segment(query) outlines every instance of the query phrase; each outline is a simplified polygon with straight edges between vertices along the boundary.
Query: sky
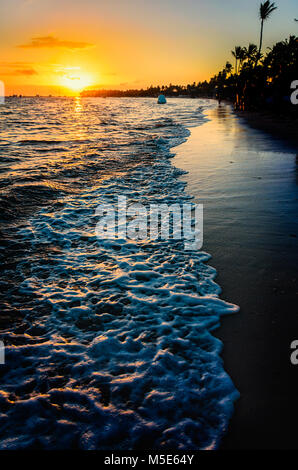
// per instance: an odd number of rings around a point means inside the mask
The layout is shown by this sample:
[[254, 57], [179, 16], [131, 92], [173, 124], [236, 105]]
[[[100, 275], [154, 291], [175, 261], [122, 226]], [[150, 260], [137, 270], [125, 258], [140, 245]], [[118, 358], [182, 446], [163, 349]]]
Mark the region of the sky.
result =
[[[85, 87], [122, 89], [139, 88], [160, 84], [184, 84], [207, 80], [224, 66], [227, 60], [234, 62], [230, 51], [236, 45], [247, 46], [249, 42], [258, 43], [260, 26], [258, 16], [259, 0], [60, 0], [0, 0], [0, 80], [4, 81], [6, 94], [45, 95], [76, 94]], [[277, 0], [278, 9], [266, 23], [264, 31], [264, 49], [292, 34], [298, 35], [298, 23], [293, 20], [298, 17], [298, 0]]]

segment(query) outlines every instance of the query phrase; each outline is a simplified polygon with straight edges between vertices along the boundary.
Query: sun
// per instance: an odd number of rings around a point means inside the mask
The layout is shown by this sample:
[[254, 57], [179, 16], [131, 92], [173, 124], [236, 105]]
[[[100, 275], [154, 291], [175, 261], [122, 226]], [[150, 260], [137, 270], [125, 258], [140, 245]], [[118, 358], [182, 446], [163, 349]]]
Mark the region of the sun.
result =
[[72, 74], [68, 74], [68, 73], [62, 76], [61, 79], [60, 85], [75, 93], [79, 93], [84, 89], [92, 85], [93, 81], [91, 76], [86, 73], [82, 73], [81, 71], [76, 71], [76, 72]]

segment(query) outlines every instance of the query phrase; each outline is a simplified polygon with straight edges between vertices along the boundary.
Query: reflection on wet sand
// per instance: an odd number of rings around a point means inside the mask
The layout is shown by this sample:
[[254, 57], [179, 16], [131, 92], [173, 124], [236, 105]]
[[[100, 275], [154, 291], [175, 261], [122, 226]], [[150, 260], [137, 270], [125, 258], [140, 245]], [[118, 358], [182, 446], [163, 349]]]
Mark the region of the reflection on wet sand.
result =
[[179, 149], [173, 163], [189, 172], [183, 179], [188, 183], [187, 190], [194, 195], [197, 201], [204, 204], [204, 249], [212, 254], [211, 264], [216, 267], [224, 298], [240, 305], [240, 314], [226, 319], [216, 334], [224, 341], [224, 357], [225, 365], [241, 394], [231, 426], [224, 443], [225, 448], [295, 448], [295, 428], [298, 417], [296, 403], [297, 375], [289, 360], [289, 346], [298, 331], [297, 309], [298, 281], [298, 218], [297, 151], [291, 145], [260, 131], [249, 128], [244, 121], [233, 114], [230, 107], [224, 104], [208, 112], [209, 122], [201, 128], [193, 129], [191, 137]]

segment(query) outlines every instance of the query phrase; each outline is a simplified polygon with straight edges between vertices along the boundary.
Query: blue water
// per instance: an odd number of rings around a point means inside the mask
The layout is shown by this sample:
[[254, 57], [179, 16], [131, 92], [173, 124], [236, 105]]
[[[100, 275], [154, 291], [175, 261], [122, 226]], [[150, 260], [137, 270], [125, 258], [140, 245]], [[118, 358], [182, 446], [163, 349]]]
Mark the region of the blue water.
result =
[[100, 240], [95, 235], [96, 222], [95, 209], [99, 204], [114, 202], [118, 195], [125, 195], [134, 203], [184, 203], [192, 198], [180, 177], [183, 172], [171, 164], [176, 147], [187, 139], [190, 127], [202, 125], [207, 121], [203, 112], [214, 105], [208, 100], [171, 99], [166, 106], [158, 106], [154, 99], [122, 99], [10, 98], [0, 110], [2, 238], [1, 258], [1, 339], [6, 345], [6, 364], [0, 366], [0, 449], [43, 449], [199, 449], [216, 448], [227, 427], [238, 393], [225, 370], [220, 356], [222, 345], [210, 332], [219, 325], [221, 315], [236, 312], [239, 308], [219, 298], [220, 288], [215, 282], [216, 270], [207, 264], [210, 256], [202, 251], [185, 251], [183, 241], [165, 240], [144, 241]]

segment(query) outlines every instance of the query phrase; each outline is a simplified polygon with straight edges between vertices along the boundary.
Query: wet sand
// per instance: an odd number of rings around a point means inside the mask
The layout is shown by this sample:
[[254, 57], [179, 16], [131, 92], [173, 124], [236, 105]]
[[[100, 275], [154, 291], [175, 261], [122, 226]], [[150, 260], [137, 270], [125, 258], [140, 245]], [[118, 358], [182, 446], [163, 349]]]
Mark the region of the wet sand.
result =
[[294, 146], [298, 147], [298, 135], [297, 131], [298, 125], [298, 121], [297, 117], [287, 115], [283, 116], [276, 115], [272, 113], [256, 111], [242, 111], [237, 113], [249, 126], [263, 131], [291, 142]]
[[298, 337], [298, 173], [296, 158], [297, 149], [294, 145], [248, 126], [243, 119], [234, 114], [228, 105], [224, 104], [209, 113], [210, 121], [202, 126], [195, 128], [187, 142], [177, 148], [173, 164], [190, 172], [183, 179], [188, 182], [187, 192], [195, 196], [195, 201], [204, 204], [204, 250], [212, 255], [211, 265], [217, 269], [218, 275], [217, 281], [222, 288], [222, 298], [239, 305], [241, 309], [238, 314], [223, 318], [221, 326], [215, 333], [223, 342], [223, 357], [226, 370], [232, 378], [241, 395], [235, 406], [235, 411], [221, 449], [270, 449], [297, 448], [296, 427], [298, 420], [298, 367], [290, 363], [290, 343]]

